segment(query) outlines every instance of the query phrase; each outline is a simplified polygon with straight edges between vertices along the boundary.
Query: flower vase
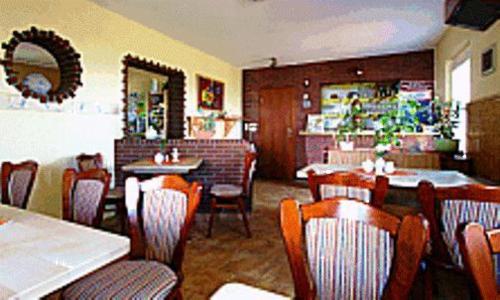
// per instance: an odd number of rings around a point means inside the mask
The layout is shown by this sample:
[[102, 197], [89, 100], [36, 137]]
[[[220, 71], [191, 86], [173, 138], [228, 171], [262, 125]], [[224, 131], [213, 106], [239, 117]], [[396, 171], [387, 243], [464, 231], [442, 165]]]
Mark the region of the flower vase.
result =
[[161, 165], [163, 163], [164, 159], [164, 157], [162, 153], [159, 152], [154, 155], [154, 162], [159, 165]]
[[375, 174], [378, 175], [382, 175], [384, 174], [385, 160], [384, 161], [383, 157], [379, 157], [375, 162]]

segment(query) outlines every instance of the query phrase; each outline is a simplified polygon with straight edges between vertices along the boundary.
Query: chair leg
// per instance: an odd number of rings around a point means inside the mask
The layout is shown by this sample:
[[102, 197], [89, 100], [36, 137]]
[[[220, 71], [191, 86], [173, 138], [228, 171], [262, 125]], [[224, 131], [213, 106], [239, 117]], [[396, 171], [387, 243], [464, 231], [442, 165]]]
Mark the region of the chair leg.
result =
[[116, 204], [116, 212], [117, 214], [120, 218], [120, 228], [121, 232], [123, 235], [127, 235], [127, 220], [128, 220], [126, 207], [124, 202], [121, 202], [121, 201]]
[[432, 268], [428, 262], [427, 264], [423, 274], [424, 286], [424, 299], [427, 300], [431, 300], [433, 297], [433, 279], [432, 272], [433, 272]]
[[239, 197], [237, 200], [238, 207], [242, 216], [245, 228], [247, 235], [248, 239], [252, 237], [250, 229], [249, 223], [245, 210], [244, 205], [243, 198]]
[[216, 211], [216, 199], [214, 198], [211, 199], [210, 208], [210, 214], [208, 227], [207, 238], [211, 238], [212, 234], [212, 226], [213, 228], [214, 219]]

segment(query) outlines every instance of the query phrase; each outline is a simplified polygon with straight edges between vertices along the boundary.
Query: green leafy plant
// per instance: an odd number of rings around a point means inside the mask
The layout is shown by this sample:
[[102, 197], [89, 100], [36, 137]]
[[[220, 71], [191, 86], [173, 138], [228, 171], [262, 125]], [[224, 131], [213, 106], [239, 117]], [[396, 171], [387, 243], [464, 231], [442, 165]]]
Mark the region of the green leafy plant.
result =
[[381, 145], [389, 145], [398, 147], [402, 144], [399, 138], [399, 133], [407, 133], [416, 132], [417, 128], [420, 124], [420, 121], [417, 115], [421, 106], [418, 101], [411, 99], [399, 99], [399, 104], [397, 109], [389, 109], [379, 117], [379, 128], [375, 131], [374, 146]]
[[338, 141], [348, 141], [350, 137], [355, 138], [363, 128], [363, 117], [362, 110], [360, 105], [352, 105], [351, 112], [345, 115], [342, 121], [338, 127], [337, 133], [336, 137]]
[[439, 132], [441, 137], [445, 139], [454, 139], [454, 129], [458, 127], [460, 111], [460, 107], [459, 102], [455, 101], [443, 101], [437, 98], [434, 101], [434, 110], [436, 122], [435, 123], [435, 127]]

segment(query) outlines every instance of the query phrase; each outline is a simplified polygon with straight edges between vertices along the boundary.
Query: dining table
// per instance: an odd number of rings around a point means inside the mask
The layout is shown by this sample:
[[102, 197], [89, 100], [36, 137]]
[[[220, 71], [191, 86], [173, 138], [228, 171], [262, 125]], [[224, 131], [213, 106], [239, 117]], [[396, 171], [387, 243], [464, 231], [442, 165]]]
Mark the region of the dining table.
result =
[[37, 213], [5, 205], [0, 205], [0, 299], [37, 299], [59, 290], [68, 284], [106, 265], [126, 256], [130, 251], [130, 242], [128, 238]]
[[[451, 170], [412, 169], [402, 168], [396, 168], [395, 172], [383, 175], [389, 178], [389, 186], [397, 188], [406, 188], [413, 189], [418, 187], [419, 182], [424, 180], [432, 183], [436, 187], [447, 187], [458, 186], [468, 184], [475, 184], [477, 181], [457, 171]], [[343, 172], [348, 171], [353, 172], [357, 172], [362, 175], [374, 177], [376, 174], [364, 172], [359, 166], [351, 165], [340, 165], [316, 163], [307, 166], [297, 171], [296, 176], [299, 179], [307, 179], [307, 172], [311, 170], [318, 174], [327, 174], [337, 172]]]
[[127, 173], [137, 175], [149, 175], [172, 174], [187, 174], [190, 172], [199, 168], [203, 162], [203, 159], [201, 158], [189, 156], [183, 156], [185, 157], [180, 157], [178, 161], [174, 162], [172, 161], [164, 162], [160, 164], [155, 163], [153, 159], [143, 159], [132, 162], [123, 166], [122, 170]]

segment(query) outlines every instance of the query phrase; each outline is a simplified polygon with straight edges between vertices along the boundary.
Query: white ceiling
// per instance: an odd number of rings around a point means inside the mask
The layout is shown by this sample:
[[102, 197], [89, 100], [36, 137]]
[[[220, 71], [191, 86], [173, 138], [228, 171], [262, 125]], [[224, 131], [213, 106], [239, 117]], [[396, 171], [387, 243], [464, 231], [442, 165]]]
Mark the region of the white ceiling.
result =
[[444, 0], [261, 0], [257, 1], [249, 0], [92, 0], [93, 2], [219, 58], [239, 67], [251, 67], [269, 65], [269, 57], [277, 57], [279, 64], [286, 64], [364, 56], [424, 49], [432, 47], [444, 29]]

